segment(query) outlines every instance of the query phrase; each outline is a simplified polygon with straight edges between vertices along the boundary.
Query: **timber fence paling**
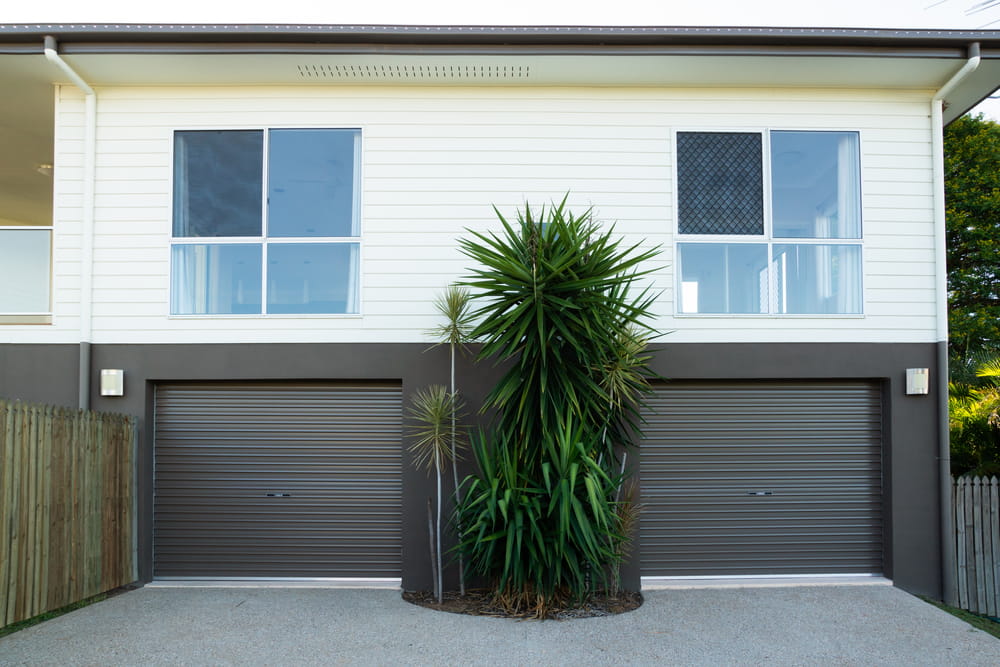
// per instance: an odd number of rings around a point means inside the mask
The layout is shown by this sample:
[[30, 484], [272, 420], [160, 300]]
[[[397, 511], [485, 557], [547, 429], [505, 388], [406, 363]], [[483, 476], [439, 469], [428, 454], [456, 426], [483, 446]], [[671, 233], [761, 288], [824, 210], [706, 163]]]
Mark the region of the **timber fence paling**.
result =
[[1000, 483], [997, 478], [961, 477], [953, 482], [953, 504], [955, 515], [956, 571], [959, 606], [972, 612], [996, 617], [1000, 611]]
[[0, 628], [134, 581], [134, 473], [136, 425], [135, 418], [0, 400]]
[[956, 531], [956, 570], [958, 603], [961, 608], [968, 608], [968, 591], [967, 560], [965, 550], [966, 541], [965, 537], [967, 528], [965, 522], [965, 501], [964, 491], [965, 481], [963, 477], [953, 481], [953, 505], [955, 513], [955, 519], [954, 523]]

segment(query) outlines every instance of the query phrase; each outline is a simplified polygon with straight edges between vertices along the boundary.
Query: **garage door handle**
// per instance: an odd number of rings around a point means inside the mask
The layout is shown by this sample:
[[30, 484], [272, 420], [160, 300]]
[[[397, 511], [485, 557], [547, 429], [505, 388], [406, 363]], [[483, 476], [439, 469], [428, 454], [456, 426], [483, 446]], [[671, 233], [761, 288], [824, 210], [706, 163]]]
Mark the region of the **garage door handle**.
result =
[[267, 493], [266, 496], [269, 497], [291, 497], [291, 493]]
[[748, 491], [747, 495], [754, 496], [769, 496], [773, 495], [773, 491]]

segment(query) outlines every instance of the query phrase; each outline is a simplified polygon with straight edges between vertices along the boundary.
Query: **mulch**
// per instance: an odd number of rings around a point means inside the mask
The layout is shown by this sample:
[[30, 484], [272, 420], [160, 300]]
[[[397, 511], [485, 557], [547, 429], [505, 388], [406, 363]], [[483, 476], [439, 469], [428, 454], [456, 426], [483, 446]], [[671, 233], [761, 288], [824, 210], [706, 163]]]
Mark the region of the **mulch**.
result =
[[[465, 597], [457, 591], [444, 591], [443, 602], [439, 604], [432, 593], [427, 591], [403, 592], [402, 596], [404, 600], [416, 605], [440, 611], [479, 616], [528, 619], [536, 617], [533, 612], [514, 614], [508, 612], [494, 601], [492, 590], [484, 589], [466, 590]], [[558, 620], [564, 620], [608, 616], [628, 612], [638, 608], [644, 602], [641, 593], [624, 591], [614, 594], [604, 592], [592, 594], [584, 601], [564, 608], [551, 611], [547, 618]]]

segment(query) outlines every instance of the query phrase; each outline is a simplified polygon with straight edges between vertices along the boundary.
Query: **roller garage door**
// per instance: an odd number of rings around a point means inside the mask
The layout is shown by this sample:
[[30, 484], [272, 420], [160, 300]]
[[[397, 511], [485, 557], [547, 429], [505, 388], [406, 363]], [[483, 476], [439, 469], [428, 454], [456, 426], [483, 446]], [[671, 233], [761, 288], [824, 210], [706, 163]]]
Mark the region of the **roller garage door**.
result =
[[399, 577], [401, 569], [401, 391], [399, 385], [347, 384], [190, 384], [159, 385], [155, 398], [154, 525], [154, 577]]
[[647, 410], [641, 449], [642, 507], [640, 523], [643, 576], [713, 576], [882, 572], [881, 399], [877, 383], [731, 383], [677, 383], [658, 387]]

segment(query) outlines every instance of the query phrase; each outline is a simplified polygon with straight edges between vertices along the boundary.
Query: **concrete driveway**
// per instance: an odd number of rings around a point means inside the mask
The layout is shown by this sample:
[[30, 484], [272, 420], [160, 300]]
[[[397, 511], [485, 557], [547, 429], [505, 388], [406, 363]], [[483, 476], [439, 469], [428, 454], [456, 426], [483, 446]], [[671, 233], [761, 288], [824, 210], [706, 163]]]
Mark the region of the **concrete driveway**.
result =
[[141, 588], [0, 639], [0, 665], [717, 665], [1000, 665], [1000, 641], [897, 589], [887, 586], [833, 586], [647, 591], [645, 604], [634, 612], [614, 617], [538, 622], [455, 615], [415, 607], [401, 600], [397, 590], [283, 588]]

